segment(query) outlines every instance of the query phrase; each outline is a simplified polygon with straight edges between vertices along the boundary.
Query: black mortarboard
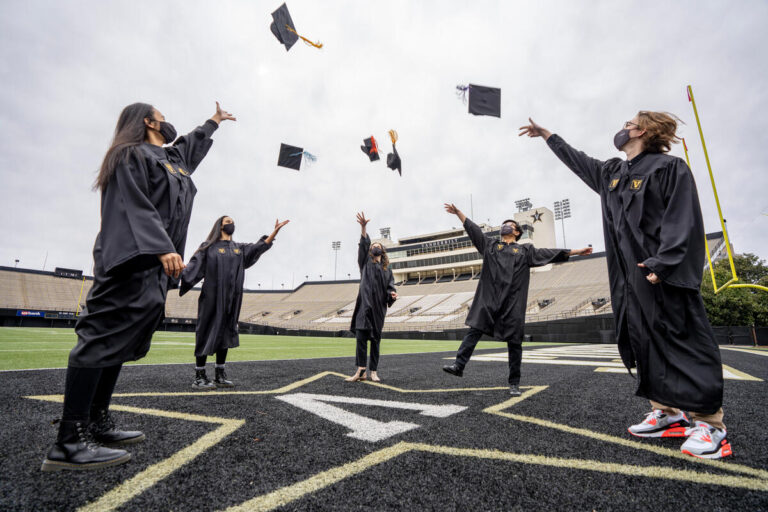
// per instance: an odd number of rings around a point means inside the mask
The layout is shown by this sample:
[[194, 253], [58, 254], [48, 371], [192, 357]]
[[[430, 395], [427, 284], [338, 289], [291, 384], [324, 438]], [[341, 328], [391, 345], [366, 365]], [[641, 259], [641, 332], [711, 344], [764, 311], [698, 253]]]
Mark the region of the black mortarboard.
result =
[[387, 167], [393, 170], [397, 170], [400, 176], [402, 176], [401, 164], [401, 160], [397, 151], [395, 144], [398, 138], [397, 132], [394, 129], [389, 131], [390, 136], [393, 146], [393, 153], [389, 153], [387, 156]]
[[459, 91], [459, 95], [465, 98], [466, 93], [468, 92], [469, 98], [468, 112], [474, 115], [482, 115], [500, 117], [501, 110], [500, 103], [501, 89], [471, 84], [467, 86], [457, 86], [457, 90]]
[[287, 52], [296, 43], [298, 39], [302, 39], [307, 44], [319, 49], [323, 47], [323, 44], [319, 42], [313, 42], [306, 38], [298, 34], [291, 18], [286, 4], [285, 3], [272, 13], [273, 21], [269, 28], [281, 44], [285, 45]]
[[280, 166], [296, 170], [300, 170], [303, 155], [311, 162], [315, 162], [316, 157], [308, 152], [304, 151], [303, 148], [291, 146], [283, 143], [281, 145], [277, 164]]
[[[286, 4], [285, 3], [272, 13], [273, 21], [270, 27], [271, 30], [280, 43], [284, 45], [287, 51], [297, 42], [299, 37], [295, 30], [295, 28]], [[293, 31], [288, 30], [286, 26], [290, 27]]]
[[360, 147], [362, 151], [367, 154], [371, 162], [379, 160], [380, 158], [378, 146], [374, 137], [372, 135], [370, 138], [364, 139], [364, 145]]

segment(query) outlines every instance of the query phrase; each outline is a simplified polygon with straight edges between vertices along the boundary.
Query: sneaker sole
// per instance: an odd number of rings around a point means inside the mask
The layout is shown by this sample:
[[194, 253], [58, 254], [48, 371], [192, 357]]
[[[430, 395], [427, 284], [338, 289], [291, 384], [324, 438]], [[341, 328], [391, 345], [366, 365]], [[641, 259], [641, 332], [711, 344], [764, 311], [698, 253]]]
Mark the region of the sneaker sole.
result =
[[443, 370], [444, 372], [452, 375], [458, 377], [463, 377], [463, 374], [456, 373], [445, 369], [443, 367]]
[[627, 430], [630, 434], [636, 437], [647, 438], [675, 438], [686, 437], [685, 433], [688, 427], [674, 427], [667, 429], [651, 432], [639, 433], [631, 431], [629, 428]]
[[126, 453], [125, 455], [113, 460], [95, 463], [83, 464], [76, 464], [59, 461], [52, 461], [47, 459], [42, 463], [41, 471], [45, 472], [49, 472], [65, 470], [89, 470], [98, 469], [121, 464], [128, 462], [131, 458], [131, 453]]
[[720, 459], [732, 455], [732, 449], [730, 444], [726, 442], [726, 444], [720, 446], [716, 452], [710, 453], [695, 454], [688, 450], [681, 450], [681, 452], [687, 455], [698, 458], [709, 459]]

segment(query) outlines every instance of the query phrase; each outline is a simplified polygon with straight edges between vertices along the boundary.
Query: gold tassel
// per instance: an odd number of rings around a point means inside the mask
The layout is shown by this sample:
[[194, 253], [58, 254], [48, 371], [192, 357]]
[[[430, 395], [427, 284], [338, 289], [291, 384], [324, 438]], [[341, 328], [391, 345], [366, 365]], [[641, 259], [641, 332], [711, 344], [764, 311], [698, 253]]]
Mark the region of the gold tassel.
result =
[[288, 25], [286, 23], [286, 29], [291, 32], [295, 34], [307, 44], [311, 46], [315, 47], [319, 49], [323, 47], [323, 44], [319, 42], [315, 43], [300, 35], [292, 28]]
[[389, 133], [391, 140], [391, 141], [394, 145], [398, 139], [398, 135], [396, 131], [395, 130], [391, 130], [387, 133]]

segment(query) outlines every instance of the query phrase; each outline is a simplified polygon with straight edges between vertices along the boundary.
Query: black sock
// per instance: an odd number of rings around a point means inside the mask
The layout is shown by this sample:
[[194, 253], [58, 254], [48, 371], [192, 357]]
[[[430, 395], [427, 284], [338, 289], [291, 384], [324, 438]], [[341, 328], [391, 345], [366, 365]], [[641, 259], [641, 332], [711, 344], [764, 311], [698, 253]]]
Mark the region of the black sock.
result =
[[196, 368], [203, 369], [204, 369], [205, 366], [207, 361], [207, 356], [198, 356], [200, 357], [196, 357]]
[[92, 403], [96, 394], [102, 372], [102, 368], [82, 368], [69, 366], [67, 371], [63, 412], [62, 421], [73, 421], [88, 422]]
[[216, 352], [216, 365], [218, 366], [222, 366], [225, 364], [228, 350], [226, 349], [221, 349]]

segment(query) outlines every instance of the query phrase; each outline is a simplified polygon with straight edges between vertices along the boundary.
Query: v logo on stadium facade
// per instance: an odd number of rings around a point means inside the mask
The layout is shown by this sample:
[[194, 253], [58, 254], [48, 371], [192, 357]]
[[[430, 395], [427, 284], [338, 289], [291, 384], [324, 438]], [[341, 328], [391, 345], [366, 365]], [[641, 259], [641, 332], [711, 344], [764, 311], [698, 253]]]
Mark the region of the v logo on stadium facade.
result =
[[357, 439], [372, 442], [376, 442], [420, 427], [417, 423], [394, 421], [384, 422], [353, 413], [329, 404], [337, 403], [374, 406], [415, 411], [424, 416], [444, 418], [465, 410], [467, 406], [449, 405], [436, 405], [341, 396], [300, 393], [278, 396], [276, 398], [330, 421], [349, 428], [351, 432], [345, 435]]

